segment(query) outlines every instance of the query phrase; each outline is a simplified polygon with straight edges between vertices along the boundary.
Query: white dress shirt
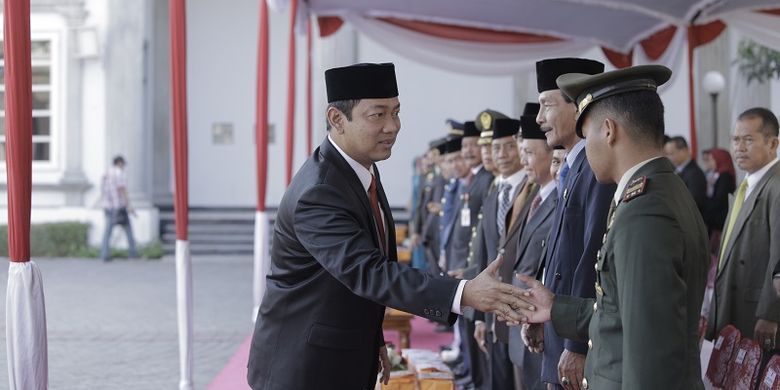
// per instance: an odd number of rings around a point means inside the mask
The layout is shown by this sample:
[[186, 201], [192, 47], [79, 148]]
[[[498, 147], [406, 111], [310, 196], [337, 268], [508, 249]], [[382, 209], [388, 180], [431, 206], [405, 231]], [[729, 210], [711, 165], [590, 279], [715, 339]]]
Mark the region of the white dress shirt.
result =
[[752, 174], [748, 174], [744, 177], [747, 181], [747, 187], [745, 195], [745, 198], [747, 198], [758, 183], [772, 166], [778, 162], [778, 158], [776, 156], [773, 160], [757, 171]]

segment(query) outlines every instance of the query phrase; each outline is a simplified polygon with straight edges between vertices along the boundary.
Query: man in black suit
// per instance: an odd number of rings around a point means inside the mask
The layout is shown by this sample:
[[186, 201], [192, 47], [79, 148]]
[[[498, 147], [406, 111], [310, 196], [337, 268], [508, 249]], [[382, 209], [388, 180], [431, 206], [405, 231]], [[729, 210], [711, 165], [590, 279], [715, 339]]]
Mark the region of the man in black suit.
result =
[[325, 74], [329, 105], [326, 114], [330, 134], [294, 177], [280, 204], [274, 229], [271, 272], [267, 279], [267, 288], [258, 315], [248, 363], [248, 383], [254, 390], [343, 389], [373, 389], [381, 366], [383, 382], [388, 380], [390, 368], [381, 329], [385, 305], [441, 322], [453, 322], [464, 306], [500, 314], [518, 323], [522, 317], [512, 309], [521, 305], [520, 289], [497, 282], [495, 275], [502, 262], [493, 261], [486, 271], [469, 281], [430, 275], [397, 262], [394, 223], [375, 162], [387, 159], [400, 129], [398, 92], [393, 64], [360, 64], [328, 70]]
[[[559, 175], [560, 179], [558, 190], [559, 198], [545, 252], [544, 285], [554, 292], [582, 297], [595, 297], [595, 259], [606, 228], [606, 217], [616, 185], [598, 184], [584, 153], [585, 142], [575, 131], [577, 107], [574, 102], [563, 94], [554, 81], [559, 76], [566, 73], [598, 74], [603, 72], [604, 65], [596, 61], [576, 58], [546, 59], [537, 63], [537, 84], [541, 106], [537, 120], [550, 146], [562, 146], [568, 151]], [[585, 359], [588, 349], [585, 343], [561, 337], [551, 324], [545, 324], [543, 331], [543, 354], [542, 379], [556, 389], [579, 390], [579, 384], [583, 376]], [[529, 328], [529, 333], [537, 340], [540, 333], [538, 324]]]
[[[518, 230], [519, 220], [533, 187], [528, 185], [515, 137], [519, 129], [520, 122], [515, 119], [496, 119], [494, 123], [492, 142], [493, 157], [499, 174], [497, 190], [491, 193], [484, 201], [481, 226], [482, 231], [478, 236], [484, 238], [480, 246], [483, 250], [475, 254], [477, 263], [485, 264], [505, 252], [508, 245], [514, 249], [514, 242], [510, 237], [515, 236]], [[514, 373], [507, 349], [506, 328], [504, 323], [498, 323], [490, 313], [477, 313], [475, 317], [476, 323], [474, 336], [479, 345], [487, 351], [489, 369], [485, 376], [483, 390], [495, 390], [514, 389], [515, 382]], [[510, 254], [507, 258], [499, 272], [504, 280], [508, 281], [512, 278]]]
[[[521, 116], [521, 131], [525, 170], [529, 180], [539, 188], [534, 197], [528, 201], [529, 207], [523, 218], [523, 222], [518, 238], [513, 241], [516, 245], [511, 257], [508, 249], [505, 254], [508, 260], [512, 260], [514, 273], [535, 277], [540, 269], [545, 243], [552, 225], [554, 213], [558, 198], [556, 183], [551, 173], [550, 167], [553, 156], [553, 148], [548, 145], [544, 134], [536, 121], [540, 105], [534, 104], [529, 114]], [[515, 367], [515, 377], [522, 381], [523, 390], [543, 390], [547, 388], [541, 380], [541, 371], [542, 357], [538, 346], [533, 346], [533, 354], [524, 344], [519, 327], [509, 327], [508, 332], [509, 356]], [[528, 287], [513, 276], [512, 283], [523, 288]]]
[[692, 157], [686, 139], [680, 136], [676, 136], [665, 139], [664, 151], [666, 156], [675, 166], [676, 173], [680, 176], [693, 197], [699, 211], [704, 215], [707, 198], [706, 192], [707, 188], [706, 178], [704, 172]]

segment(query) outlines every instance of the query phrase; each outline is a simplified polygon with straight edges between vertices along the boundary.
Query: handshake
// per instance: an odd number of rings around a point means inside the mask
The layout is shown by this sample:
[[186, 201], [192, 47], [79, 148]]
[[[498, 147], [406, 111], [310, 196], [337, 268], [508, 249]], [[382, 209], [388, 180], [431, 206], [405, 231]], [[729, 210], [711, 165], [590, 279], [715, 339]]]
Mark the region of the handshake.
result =
[[517, 278], [528, 286], [528, 289], [522, 289], [507, 283], [503, 283], [498, 280], [498, 272], [504, 259], [500, 256], [489, 264], [487, 268], [475, 278], [466, 282], [462, 293], [461, 306], [469, 306], [479, 311], [495, 313], [497, 319], [505, 322], [510, 326], [515, 326], [526, 323], [542, 323], [550, 320], [551, 309], [554, 298], [554, 294], [544, 287], [542, 283], [530, 277], [518, 274]]

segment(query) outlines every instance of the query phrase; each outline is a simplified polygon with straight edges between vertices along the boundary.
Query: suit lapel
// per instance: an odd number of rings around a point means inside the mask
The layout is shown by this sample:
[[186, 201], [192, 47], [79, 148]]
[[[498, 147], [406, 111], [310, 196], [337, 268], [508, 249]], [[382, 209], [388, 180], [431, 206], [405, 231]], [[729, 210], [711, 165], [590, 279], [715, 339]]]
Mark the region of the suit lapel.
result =
[[528, 246], [530, 240], [536, 230], [541, 226], [543, 222], [549, 218], [554, 211], [557, 203], [557, 189], [554, 189], [541, 204], [536, 212], [522, 229], [519, 246], [521, 250], [517, 257], [514, 267], [516, 268], [523, 256]]
[[381, 208], [383, 212], [386, 223], [388, 258], [392, 261], [397, 261], [397, 249], [396, 245], [394, 221], [392, 216], [392, 212], [380, 179], [378, 167], [374, 164], [374, 172], [378, 185], [378, 196]]
[[[772, 177], [780, 175], [780, 163], [776, 163], [773, 167], [769, 169], [766, 173], [756, 185], [756, 188], [752, 190], [750, 194], [744, 201], [733, 227], [733, 231], [730, 233], [728, 242], [726, 242], [726, 250], [724, 251], [725, 261], [728, 262], [735, 243], [757, 203], [758, 200], [767, 184]], [[718, 275], [726, 268], [726, 263], [720, 268]], [[728, 221], [733, 211], [733, 205], [726, 220]]]

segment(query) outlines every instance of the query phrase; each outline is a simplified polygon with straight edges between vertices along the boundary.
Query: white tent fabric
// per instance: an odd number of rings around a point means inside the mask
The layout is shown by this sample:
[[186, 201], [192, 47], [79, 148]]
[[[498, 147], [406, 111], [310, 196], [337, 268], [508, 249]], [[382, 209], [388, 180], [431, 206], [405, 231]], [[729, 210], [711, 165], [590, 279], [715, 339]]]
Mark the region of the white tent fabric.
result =
[[192, 375], [193, 371], [193, 353], [192, 349], [193, 333], [193, 321], [192, 276], [189, 242], [185, 240], [177, 240], [175, 244], [175, 257], [176, 271], [177, 305], [178, 329], [180, 354], [180, 371], [181, 375], [179, 385], [179, 390], [193, 390], [193, 385]]
[[512, 31], [539, 34], [580, 41], [590, 41], [592, 45], [599, 45], [621, 52], [628, 52], [641, 40], [669, 25], [688, 26], [694, 19], [698, 21], [717, 19], [722, 15], [763, 8], [778, 8], [777, 0], [634, 0], [630, 1], [600, 0], [448, 0], [404, 1], [364, 0], [310, 0], [309, 5], [311, 13], [321, 16], [343, 16], [348, 13], [355, 13], [364, 17], [395, 17], [407, 20], [424, 21], [505, 31]]
[[727, 26], [738, 30], [746, 37], [764, 46], [780, 51], [780, 16], [766, 14], [755, 12], [736, 12], [731, 14], [725, 15], [722, 19]]
[[527, 44], [487, 43], [467, 42], [435, 37], [403, 28], [372, 18], [363, 17], [355, 13], [347, 13], [341, 16], [345, 21], [353, 26], [359, 31], [387, 48], [413, 60], [442, 69], [457, 72], [486, 75], [517, 74], [525, 70], [532, 70], [537, 59], [564, 56], [575, 56], [593, 47], [593, 43], [577, 41], [559, 41], [561, 42]]
[[[685, 28], [678, 28], [668, 47], [661, 57], [655, 60], [648, 58], [644, 51], [640, 47], [634, 50], [633, 65], [659, 64], [663, 65], [673, 70], [677, 70], [681, 69], [681, 64], [683, 59], [686, 54], [687, 46], [687, 32]], [[675, 80], [681, 74], [685, 74], [685, 72], [678, 71], [674, 71], [670, 80], [658, 89], [662, 92], [673, 85]]]
[[256, 211], [255, 220], [254, 254], [253, 287], [253, 303], [254, 303], [251, 320], [256, 321], [258, 312], [266, 287], [266, 278], [270, 269], [269, 242], [270, 232], [270, 222], [266, 211]]
[[48, 386], [48, 372], [45, 303], [41, 272], [36, 264], [30, 260], [26, 262], [11, 262], [9, 267], [6, 306], [6, 326], [7, 360], [10, 390], [45, 390]]

